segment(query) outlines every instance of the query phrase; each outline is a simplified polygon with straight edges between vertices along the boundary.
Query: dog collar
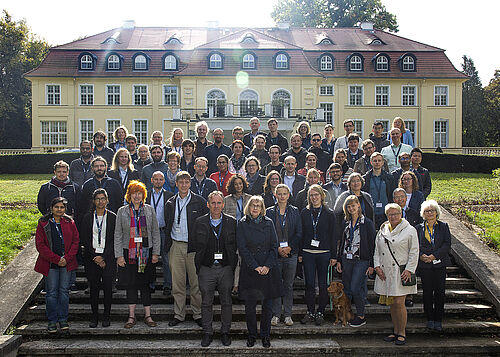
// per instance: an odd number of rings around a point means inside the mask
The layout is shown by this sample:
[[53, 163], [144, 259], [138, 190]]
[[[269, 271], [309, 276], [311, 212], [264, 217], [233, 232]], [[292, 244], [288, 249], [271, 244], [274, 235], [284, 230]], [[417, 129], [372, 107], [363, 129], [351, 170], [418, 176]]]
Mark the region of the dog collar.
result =
[[337, 299], [343, 296], [344, 292], [341, 292], [341, 294], [337, 296], [334, 296], [334, 299]]

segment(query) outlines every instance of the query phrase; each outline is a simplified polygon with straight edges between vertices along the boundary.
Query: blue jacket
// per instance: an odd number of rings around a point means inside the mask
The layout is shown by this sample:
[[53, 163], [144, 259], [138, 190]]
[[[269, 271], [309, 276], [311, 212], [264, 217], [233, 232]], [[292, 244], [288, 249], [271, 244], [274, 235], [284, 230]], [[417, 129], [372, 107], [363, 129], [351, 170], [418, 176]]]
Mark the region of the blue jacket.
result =
[[300, 247], [299, 255], [302, 254], [303, 249], [318, 250], [328, 250], [330, 253], [330, 259], [337, 259], [337, 241], [335, 233], [335, 220], [333, 211], [325, 206], [323, 206], [321, 215], [318, 221], [316, 229], [317, 238], [320, 242], [318, 247], [311, 246], [311, 242], [314, 237], [313, 220], [312, 222], [311, 211], [307, 207], [301, 212], [302, 226], [303, 232]]
[[451, 261], [449, 253], [451, 246], [451, 235], [448, 224], [438, 220], [436, 225], [434, 227], [434, 247], [425, 237], [425, 222], [416, 226], [419, 242], [419, 257], [423, 254], [435, 256], [437, 260], [441, 260], [441, 262], [437, 264], [423, 262], [419, 258], [418, 267], [420, 269], [427, 269], [445, 267], [451, 265]]
[[415, 211], [420, 212], [421, 205], [425, 200], [423, 193], [420, 191], [417, 191], [413, 192], [409, 202], [407, 204], [409, 207], [414, 209]]
[[[286, 221], [288, 225], [288, 244], [291, 249], [291, 254], [298, 254], [299, 250], [299, 245], [302, 235], [302, 223], [300, 213], [297, 208], [291, 205], [287, 205], [287, 210]], [[272, 220], [274, 225], [279, 224], [279, 220], [277, 224], [277, 218], [276, 214], [278, 207], [274, 205], [266, 209], [266, 216]]]
[[[373, 267], [373, 258], [375, 247], [375, 242], [376, 232], [374, 223], [368, 218], [362, 215], [359, 223], [360, 237], [360, 260], [366, 260], [370, 262], [370, 267]], [[344, 222], [344, 229], [339, 248], [337, 260], [340, 260], [343, 254], [344, 249], [346, 240], [350, 233], [349, 228], [350, 222]]]

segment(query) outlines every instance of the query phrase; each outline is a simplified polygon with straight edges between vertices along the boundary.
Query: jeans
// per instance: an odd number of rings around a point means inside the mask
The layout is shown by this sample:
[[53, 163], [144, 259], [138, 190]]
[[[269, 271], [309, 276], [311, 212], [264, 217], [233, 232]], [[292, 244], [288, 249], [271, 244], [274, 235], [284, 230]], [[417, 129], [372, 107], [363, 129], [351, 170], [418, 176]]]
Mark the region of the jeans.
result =
[[297, 263], [297, 254], [294, 254], [289, 257], [285, 258], [279, 257], [277, 261], [277, 268], [279, 269], [280, 273], [283, 283], [283, 298], [280, 297], [273, 299], [273, 306], [272, 311], [274, 316], [281, 317], [282, 309], [282, 305], [283, 303], [284, 317], [292, 317], [293, 295], [293, 287], [294, 279], [296, 271]]
[[344, 291], [349, 298], [356, 306], [356, 312], [358, 316], [364, 316], [365, 302], [366, 297], [367, 277], [366, 272], [369, 266], [369, 261], [356, 259], [347, 259], [344, 255], [342, 258], [342, 282], [344, 286]]
[[47, 276], [45, 280], [46, 298], [46, 314], [49, 323], [55, 323], [59, 321], [68, 321], [69, 297], [69, 290], [71, 282], [76, 274], [75, 271], [68, 272], [65, 266], [62, 268], [50, 268]]
[[[265, 298], [262, 301], [262, 309], [260, 325], [260, 338], [270, 337], [271, 324], [272, 312], [272, 307], [273, 299]], [[249, 337], [257, 338], [257, 323], [256, 310], [257, 300], [247, 298], [245, 301], [245, 314], [248, 333]]]
[[305, 283], [305, 300], [307, 307], [309, 313], [314, 314], [315, 310], [315, 279], [317, 274], [319, 290], [318, 312], [324, 313], [325, 308], [329, 300], [327, 289], [327, 276], [330, 259], [330, 252], [320, 253], [313, 253], [303, 252], [303, 259]]
[[160, 228], [161, 248], [161, 252], [163, 269], [163, 280], [164, 278], [163, 286], [164, 290], [166, 288], [172, 289], [172, 278], [170, 269], [169, 264], [168, 255], [166, 251], [165, 252], [166, 240], [166, 228], [164, 228], [166, 227]]

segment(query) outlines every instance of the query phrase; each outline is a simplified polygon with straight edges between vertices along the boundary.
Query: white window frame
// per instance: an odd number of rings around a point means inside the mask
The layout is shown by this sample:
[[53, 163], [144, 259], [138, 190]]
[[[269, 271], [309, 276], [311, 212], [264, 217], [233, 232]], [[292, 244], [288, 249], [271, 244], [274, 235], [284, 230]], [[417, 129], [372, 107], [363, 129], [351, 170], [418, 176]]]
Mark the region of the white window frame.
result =
[[[354, 133], [357, 133], [360, 138], [360, 141], [361, 143], [364, 137], [364, 119], [349, 119], [353, 121], [354, 125]], [[360, 130], [357, 130], [357, 126], [360, 127]]]
[[[121, 105], [121, 85], [119, 84], [106, 84], [105, 90], [106, 92], [106, 105], [114, 106], [118, 106]], [[109, 87], [112, 87], [118, 87], [119, 91], [119, 93], [109, 93]], [[113, 99], [113, 103], [110, 103], [109, 99], [109, 95], [112, 95], [115, 99], [117, 94], [119, 103], [117, 105], [116, 103], [114, 99]]]
[[[94, 101], [94, 85], [85, 83], [79, 85], [79, 105], [82, 106], [91, 106], [95, 104]], [[91, 89], [91, 94], [90, 92], [84, 93], [82, 93], [82, 87], [92, 88]], [[86, 103], [82, 100], [83, 98], [84, 96], [86, 99]], [[91, 99], [91, 103], [89, 103], [89, 99]]]
[[[274, 97], [277, 92], [283, 91], [289, 94], [289, 98], [288, 117], [290, 117], [292, 105], [292, 94], [290, 90], [283, 88], [278, 88], [272, 92], [271, 95], [271, 115], [274, 116], [280, 117], [279, 115], [275, 115], [275, 106], [272, 104], [273, 102]], [[283, 112], [281, 117], [284, 117], [285, 112], [284, 111], [284, 106], [282, 109]]]
[[[417, 126], [417, 120], [415, 119], [404, 119], [405, 127], [408, 131], [409, 130], [412, 135], [413, 143], [414, 143], [414, 147], [418, 147], [417, 142], [417, 131], [418, 133]], [[412, 132], [409, 128], [409, 125], [407, 125], [411, 122], [412, 122], [414, 127], [414, 129]]]
[[[174, 85], [163, 84], [163, 105], [168, 106], [177, 106], [178, 104], [178, 99], [179, 93], [178, 86]], [[169, 103], [168, 104], [166, 98], [167, 94], [166, 90], [171, 88], [175, 88], [175, 103], [172, 102], [172, 101]], [[172, 98], [173, 94], [172, 93], [168, 93], [170, 98]]]
[[[90, 119], [84, 118], [86, 119], [79, 119], [79, 133], [80, 143], [84, 140], [89, 140], [91, 143], [93, 139], [94, 127], [94, 119]], [[91, 126], [91, 127], [90, 131], [87, 125], [84, 129], [83, 125], [84, 123], [89, 124], [90, 122]]]
[[[434, 106], [448, 106], [449, 100], [449, 86], [447, 85], [435, 85], [434, 88]], [[441, 93], [437, 93], [437, 90], [442, 88], [444, 88], [446, 89], [445, 98], [445, 104], [441, 104], [442, 102], [442, 98], [443, 94]], [[439, 102], [437, 105], [436, 102], [439, 95]]]
[[[389, 61], [388, 57], [381, 55], [377, 57], [376, 62], [376, 70], [379, 71], [389, 71]], [[383, 67], [385, 68], [380, 68]]]
[[[61, 105], [61, 85], [59, 84], [51, 83], [45, 85], [46, 99], [45, 103], [47, 104], [45, 105]], [[49, 88], [51, 87], [58, 88], [59, 92], [50, 92], [49, 94]], [[53, 95], [52, 96], [53, 103], [49, 103], [49, 96]]]
[[[114, 140], [113, 138], [113, 134], [117, 127], [121, 126], [121, 119], [106, 119], [106, 132], [108, 140], [107, 139], [108, 143]], [[113, 123], [113, 125], [110, 124]]]
[[320, 59], [320, 70], [325, 71], [331, 71], [333, 68], [333, 61], [332, 57], [327, 55], [323, 55]]
[[[107, 62], [107, 69], [110, 70], [119, 70], [120, 68], [120, 58], [119, 56], [115, 54], [112, 54], [108, 57]], [[116, 57], [116, 61], [111, 59], [115, 59]], [[117, 67], [114, 67], [115, 66]]]
[[[319, 108], [324, 109], [324, 121], [329, 124], [334, 124], [334, 102], [320, 102], [319, 104]], [[321, 105], [331, 105], [331, 110], [327, 110], [324, 106]], [[327, 117], [330, 116], [330, 118]]]
[[[137, 106], [147, 106], [148, 104], [148, 85], [146, 84], [135, 84], [133, 85], [132, 96], [132, 105]], [[136, 104], [135, 100], [136, 96], [136, 95], [141, 96], [141, 99], [144, 94], [146, 97], [146, 103], [144, 104]], [[136, 88], [140, 88], [138, 87], [145, 87], [146, 89], [146, 93], [136, 93]], [[142, 100], [139, 101], [142, 102]]]
[[212, 69], [222, 69], [222, 58], [221, 54], [217, 53], [214, 53], [210, 55], [209, 62], [209, 68]]
[[[133, 133], [137, 138], [137, 143], [139, 144], [143, 144], [148, 145], [148, 141], [149, 135], [148, 137], [149, 127], [149, 123], [148, 119], [144, 118], [135, 118], [137, 119], [133, 119], [132, 125]], [[145, 134], [142, 130], [140, 132], [136, 130], [136, 123], [139, 122], [143, 122], [145, 121], [146, 123], [146, 129]], [[142, 142], [141, 137], [144, 136], [144, 140]]]
[[[167, 70], [176, 70], [177, 68], [177, 59], [174, 55], [170, 54], [164, 57], [164, 69]], [[173, 59], [173, 61], [171, 60], [167, 61], [168, 58]]]
[[[245, 89], [241, 91], [238, 95], [238, 103], [239, 115], [242, 117], [248, 117], [255, 116], [258, 110], [259, 106], [259, 100], [260, 98], [258, 93], [256, 90], [249, 88], [245, 88]], [[243, 99], [242, 96], [246, 91], [254, 93], [256, 95], [256, 99], [255, 103], [253, 103], [253, 99]], [[244, 105], [246, 106], [245, 111], [247, 111], [248, 109], [248, 113], [241, 113], [245, 110], [243, 110]], [[243, 106], [242, 101], [246, 101], [245, 102]], [[255, 114], [253, 113], [251, 112], [255, 112]]]
[[415, 59], [411, 56], [409, 55], [407, 55], [403, 57], [402, 64], [402, 71], [415, 71]]
[[[438, 146], [442, 148], [447, 148], [449, 144], [449, 120], [445, 119], [435, 119], [433, 123], [433, 145], [436, 149]], [[445, 127], [446, 131], [444, 132], [436, 132], [436, 124], [439, 123], [445, 123]], [[439, 141], [443, 140], [440, 136], [445, 135], [445, 146], [437, 145], [437, 135], [440, 135]], [[441, 144], [441, 143], [442, 142], [438, 143]]]
[[[333, 84], [331, 85], [320, 85], [319, 90], [319, 95], [322, 96], [333, 96], [334, 94], [334, 86]], [[331, 92], [332, 93], [328, 93], [330, 88]], [[324, 93], [322, 93], [322, 91], [324, 88]]]
[[[390, 86], [388, 85], [375, 85], [375, 100], [374, 102], [375, 106], [390, 106]], [[387, 89], [387, 93], [383, 93], [382, 91], [383, 89]], [[377, 99], [380, 98], [380, 104], [377, 104]], [[379, 94], [378, 92], [380, 88], [381, 92]], [[386, 99], [386, 104], [384, 100], [384, 99]]]
[[[363, 67], [362, 62], [363, 62], [362, 58], [358, 55], [354, 55], [350, 57], [349, 62], [349, 70], [352, 71], [362, 71], [363, 69]], [[359, 65], [359, 69], [358, 67]]]
[[[147, 60], [146, 56], [142, 54], [138, 54], [134, 59], [134, 70], [147, 70]], [[139, 61], [140, 57], [144, 59], [144, 61]], [[143, 68], [141, 67], [144, 66]]]
[[254, 55], [250, 53], [247, 53], [243, 56], [242, 61], [242, 68], [245, 69], [254, 69], [256, 68], [255, 63], [255, 57]]
[[[401, 105], [404, 106], [417, 106], [417, 86], [415, 85], [402, 85], [401, 88]], [[409, 103], [409, 99], [413, 96], [413, 98], [414, 104], [409, 104], [404, 104], [404, 99], [406, 95], [408, 102]], [[412, 94], [404, 93], [405, 88], [412, 88], [414, 89], [414, 93]]]
[[[227, 95], [225, 91], [219, 88], [211, 88], [206, 92], [205, 97], [205, 107], [207, 111], [208, 114], [210, 110], [209, 107], [213, 107], [213, 117], [219, 117], [219, 112], [218, 108], [223, 108], [219, 111], [225, 118], [226, 114], [226, 105], [222, 106], [218, 105], [218, 101], [224, 101], [225, 104], [227, 104]], [[224, 94], [224, 98], [208, 98], [208, 94], [212, 92], [213, 91], [219, 91]], [[209, 105], [208, 101], [213, 101], [215, 102], [209, 104], [213, 104], [214, 105]]]
[[80, 59], [80, 69], [83, 70], [92, 70], [94, 66], [93, 59], [91, 55], [87, 54], [83, 55], [82, 55]]
[[276, 55], [275, 62], [275, 68], [278, 69], [289, 69], [289, 60], [287, 55], [283, 53], [280, 53]]
[[[364, 85], [360, 84], [350, 84], [352, 85], [348, 85], [348, 105], [351, 106], [363, 106], [364, 104]], [[361, 89], [361, 94], [357, 93], [352, 94], [355, 96], [361, 95], [361, 104], [351, 104], [351, 88], [355, 88], [353, 87], [360, 87]]]
[[[40, 140], [41, 146], [46, 147], [63, 147], [67, 146], [67, 141], [68, 127], [67, 121], [40, 121]], [[43, 130], [45, 125], [49, 126], [47, 131]], [[46, 135], [46, 143], [44, 143], [44, 135]], [[64, 127], [64, 131], [60, 130], [63, 125]], [[58, 128], [54, 128], [55, 125]]]

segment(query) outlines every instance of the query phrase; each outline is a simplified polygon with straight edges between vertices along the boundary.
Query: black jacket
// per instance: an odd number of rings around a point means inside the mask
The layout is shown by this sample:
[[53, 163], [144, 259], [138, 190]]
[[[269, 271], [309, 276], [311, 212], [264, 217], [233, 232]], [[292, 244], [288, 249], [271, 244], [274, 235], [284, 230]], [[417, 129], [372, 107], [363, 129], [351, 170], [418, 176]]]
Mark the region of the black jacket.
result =
[[98, 156], [102, 157], [107, 161], [108, 165], [108, 167], [111, 166], [115, 152], [110, 148], [106, 146], [105, 145], [101, 151], [98, 151], [96, 147], [94, 147], [93, 153], [94, 157], [98, 157]]
[[303, 249], [318, 250], [329, 250], [331, 259], [337, 259], [337, 239], [335, 233], [335, 221], [333, 212], [324, 205], [316, 227], [317, 238], [320, 242], [318, 248], [311, 245], [314, 235], [313, 223], [311, 215], [311, 211], [309, 208], [305, 208], [301, 213], [302, 227], [303, 232], [300, 247], [299, 255], [302, 254]]
[[288, 148], [288, 141], [282, 134], [278, 132], [278, 134], [276, 138], [272, 138], [270, 133], [267, 134], [266, 139], [265, 147], [267, 151], [273, 145], [278, 145], [281, 149], [281, 153], [287, 152]]
[[419, 166], [417, 169], [411, 168], [411, 171], [414, 172], [417, 177], [419, 181], [419, 189], [424, 195], [425, 200], [427, 197], [431, 192], [432, 187], [431, 178], [429, 172], [425, 167]]
[[[393, 202], [393, 192], [394, 190], [397, 186], [394, 181], [392, 175], [383, 170], [382, 169], [381, 176], [381, 177], [384, 182], [386, 186], [386, 192], [387, 198], [389, 203]], [[362, 186], [362, 191], [364, 191], [370, 193], [370, 185], [371, 179], [373, 176], [373, 169], [371, 169], [364, 175], [363, 176], [364, 181], [365, 179], [365, 183], [363, 187]]]
[[423, 222], [423, 221], [419, 213], [412, 208], [411, 207], [407, 207], [403, 214], [403, 218], [404, 218], [410, 223], [411, 227], [412, 225], [415, 229], [417, 225]]
[[123, 198], [125, 196], [127, 188], [131, 180], [140, 180], [140, 174], [137, 170], [133, 170], [127, 169], [127, 173], [126, 180], [125, 182], [122, 182], [120, 174], [119, 169], [117, 171], [109, 170], [108, 172], [108, 176], [116, 180], [120, 185], [122, 189], [123, 194]]
[[92, 204], [92, 195], [94, 191], [98, 188], [104, 188], [108, 195], [109, 202], [108, 205], [108, 209], [109, 209], [116, 214], [118, 210], [123, 204], [123, 194], [122, 189], [119, 182], [112, 178], [106, 176], [99, 182], [96, 178], [92, 178], [86, 181], [83, 186], [81, 203], [78, 214], [82, 216], [89, 212]]
[[54, 198], [59, 197], [65, 197], [68, 201], [67, 209], [66, 213], [71, 216], [75, 216], [78, 214], [79, 204], [80, 206], [81, 189], [79, 185], [71, 181], [70, 181], [62, 188], [55, 185], [52, 180], [42, 185], [39, 191], [37, 199], [37, 206], [41, 214], [43, 215], [49, 212], [51, 203]]
[[[202, 197], [192, 192], [191, 193], [191, 198], [189, 202], [186, 206], [188, 233], [188, 252], [195, 252], [195, 242], [196, 238], [195, 223], [197, 218], [208, 213], [207, 201]], [[172, 244], [171, 233], [175, 216], [176, 205], [178, 194], [175, 194], [166, 202], [164, 211], [166, 227], [166, 231], [165, 252], [168, 252]]]
[[[215, 181], [209, 178], [205, 178], [203, 182], [199, 187], [198, 183], [195, 177], [192, 177], [191, 182], [191, 191], [201, 196], [206, 200], [208, 200], [208, 195], [212, 192], [217, 190], [217, 185]], [[199, 189], [203, 190], [200, 194]]]
[[[253, 141], [251, 135], [251, 133], [246, 133], [248, 134], [245, 134], [242, 141], [243, 141], [244, 145], [251, 149], [253, 148]], [[267, 135], [263, 132], [258, 131], [255, 135], [254, 137], [256, 137], [258, 135], [265, 135], [263, 136]]]
[[369, 138], [371, 140], [374, 142], [375, 146], [377, 152], [381, 152], [382, 148], [390, 145], [390, 142], [385, 135], [382, 135], [382, 137], [378, 138], [372, 133], [370, 133]]
[[250, 186], [247, 193], [251, 195], [260, 195], [264, 192], [264, 188], [263, 188], [265, 181], [265, 177], [257, 173], [258, 175], [258, 177], [250, 189]]
[[316, 148], [312, 146], [308, 149], [309, 153], [314, 153], [317, 157], [317, 163], [316, 167], [321, 171], [325, 173], [328, 172], [329, 167], [332, 162], [332, 157], [326, 152], [321, 148]]
[[[287, 205], [287, 211], [286, 220], [288, 227], [288, 244], [291, 249], [291, 254], [298, 254], [300, 242], [302, 237], [302, 222], [299, 210], [295, 206]], [[266, 209], [266, 216], [272, 220], [274, 225], [279, 224], [279, 220], [277, 218], [276, 213], [279, 209], [276, 204]]]
[[451, 261], [449, 253], [451, 246], [451, 235], [448, 224], [438, 220], [436, 225], [434, 227], [434, 247], [425, 237], [425, 222], [416, 226], [419, 242], [419, 257], [423, 254], [435, 256], [437, 260], [441, 260], [441, 262], [437, 264], [430, 263], [426, 263], [419, 259], [418, 265], [418, 269], [427, 269], [445, 267], [451, 265]]
[[70, 180], [76, 183], [81, 187], [83, 183], [93, 176], [93, 173], [91, 169], [90, 164], [91, 160], [85, 165], [81, 157], [72, 161], [71, 161], [69, 169], [70, 170], [69, 174]]
[[183, 156], [181, 159], [180, 166], [181, 170], [187, 171], [191, 176], [192, 177], [193, 177], [195, 173], [194, 164], [195, 159], [194, 155], [190, 163], [188, 165], [185, 160]]
[[[293, 203], [295, 202], [296, 195], [304, 188], [306, 182], [306, 178], [304, 176], [297, 174], [295, 174], [295, 179], [292, 185], [292, 190], [291, 195], [289, 201], [289, 203], [295, 206], [297, 206]], [[284, 171], [282, 175], [283, 182], [284, 182], [284, 178], [286, 174]]]
[[[201, 265], [211, 267], [214, 261], [214, 254], [217, 250], [216, 237], [210, 223], [210, 215], [209, 213], [196, 219], [195, 228], [196, 233], [195, 240], [195, 264], [197, 273], [199, 272]], [[237, 224], [236, 220], [232, 217], [223, 213], [222, 216], [222, 225], [219, 245], [220, 251], [224, 255], [221, 264], [224, 266], [231, 266], [233, 272], [236, 267], [238, 261], [236, 235], [236, 230]]]
[[307, 152], [307, 150], [302, 147], [301, 147], [299, 152], [295, 153], [291, 147], [288, 151], [287, 151], [280, 157], [280, 161], [283, 162], [287, 156], [291, 156], [295, 157], [297, 164], [296, 170], [298, 170], [304, 167], [305, 167], [306, 158]]
[[[376, 232], [374, 223], [368, 218], [363, 215], [360, 221], [359, 225], [360, 237], [360, 245], [359, 256], [360, 260], [370, 261], [370, 267], [373, 267], [373, 258], [375, 247], [375, 242]], [[350, 233], [350, 222], [344, 222], [344, 226], [343, 233], [340, 243], [338, 253], [338, 260], [340, 260], [343, 255], [346, 240]]]

